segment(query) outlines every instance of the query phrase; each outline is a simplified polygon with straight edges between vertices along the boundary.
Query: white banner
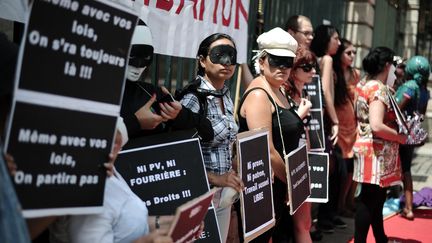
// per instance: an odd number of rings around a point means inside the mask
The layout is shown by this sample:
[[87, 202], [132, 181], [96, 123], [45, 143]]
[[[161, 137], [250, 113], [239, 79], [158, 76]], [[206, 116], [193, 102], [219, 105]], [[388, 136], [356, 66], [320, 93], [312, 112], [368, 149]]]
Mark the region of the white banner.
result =
[[199, 45], [203, 39], [212, 34], [219, 32], [228, 34], [235, 39], [238, 54], [237, 59], [237, 63], [245, 63], [247, 56], [248, 13], [249, 9], [249, 0], [196, 0], [192, 1], [186, 0], [135, 0], [135, 6], [143, 4], [141, 16], [145, 19], [152, 32], [155, 52], [161, 54], [181, 57], [196, 58]]
[[28, 11], [28, 1], [26, 0], [0, 0], [0, 18], [1, 18], [12, 21], [16, 21], [24, 23], [25, 22], [25, 18]]

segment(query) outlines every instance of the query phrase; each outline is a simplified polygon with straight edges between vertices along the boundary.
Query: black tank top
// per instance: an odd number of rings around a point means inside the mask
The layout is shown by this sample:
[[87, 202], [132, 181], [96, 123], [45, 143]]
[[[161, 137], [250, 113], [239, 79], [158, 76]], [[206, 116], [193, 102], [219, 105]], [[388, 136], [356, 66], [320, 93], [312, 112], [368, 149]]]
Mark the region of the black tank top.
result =
[[281, 125], [281, 129], [283, 134], [284, 143], [287, 154], [298, 147], [299, 140], [304, 132], [304, 126], [302, 121], [295, 111], [291, 100], [287, 97], [291, 107], [290, 109], [282, 108], [284, 107], [279, 106], [267, 92], [267, 91], [260, 87], [256, 87], [251, 89], [244, 94], [241, 100], [238, 112], [239, 124], [239, 132], [247, 131], [249, 130], [246, 119], [240, 115], [240, 109], [244, 101], [249, 93], [254, 90], [259, 89], [263, 90], [267, 95], [270, 101], [274, 106], [277, 105], [277, 110], [275, 106], [275, 111], [272, 115], [272, 136], [274, 147], [278, 151], [282, 158], [284, 158], [283, 154], [283, 150], [278, 121], [276, 111], [279, 111], [279, 116]]

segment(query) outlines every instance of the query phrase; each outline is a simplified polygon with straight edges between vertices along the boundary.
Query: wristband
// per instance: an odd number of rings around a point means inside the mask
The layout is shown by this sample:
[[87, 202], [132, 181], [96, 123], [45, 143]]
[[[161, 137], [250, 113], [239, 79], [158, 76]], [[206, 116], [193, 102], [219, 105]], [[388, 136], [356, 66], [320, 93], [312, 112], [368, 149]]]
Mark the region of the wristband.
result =
[[158, 215], [156, 216], [155, 217], [155, 229], [159, 229], [160, 227], [160, 223], [159, 222], [160, 216]]

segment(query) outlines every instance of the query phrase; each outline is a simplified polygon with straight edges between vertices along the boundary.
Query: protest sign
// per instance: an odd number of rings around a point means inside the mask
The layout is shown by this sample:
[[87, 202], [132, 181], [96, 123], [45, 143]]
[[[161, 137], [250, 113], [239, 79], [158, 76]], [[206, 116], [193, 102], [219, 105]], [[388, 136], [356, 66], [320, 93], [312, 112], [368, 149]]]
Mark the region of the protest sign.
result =
[[171, 226], [168, 234], [173, 240], [173, 242], [183, 243], [184, 242], [189, 242], [195, 239], [195, 236], [199, 231], [202, 225], [204, 219], [212, 202], [213, 196], [217, 189], [214, 189], [184, 204], [177, 208], [176, 212], [175, 217]]
[[237, 59], [237, 63], [247, 63], [247, 45], [241, 43], [247, 43], [248, 34], [249, 0], [215, 1], [207, 1], [203, 0], [187, 1], [182, 0], [180, 1], [135, 1], [135, 7], [142, 10], [142, 15], [145, 19], [148, 26], [152, 30], [155, 52], [159, 54], [191, 58], [196, 58], [198, 47], [202, 40], [211, 34], [220, 32], [230, 35], [234, 39], [237, 44], [237, 50], [238, 54]]
[[312, 151], [324, 151], [325, 147], [323, 115], [323, 103], [322, 96], [323, 98], [321, 84], [319, 75], [314, 75], [312, 79], [311, 83], [305, 85], [303, 89], [307, 91], [308, 97], [312, 104], [310, 111], [311, 119], [308, 125], [307, 131], [309, 135], [310, 149]]
[[[38, 217], [52, 215], [98, 213], [102, 210], [102, 206], [106, 172], [103, 166], [111, 149], [117, 117], [119, 113], [130, 41], [137, 19], [137, 15], [121, 6], [105, 0], [95, 1], [73, 0], [71, 1], [34, 1], [31, 10], [20, 49], [12, 108], [5, 143], [5, 151], [14, 157], [18, 170], [13, 179], [25, 217]], [[120, 38], [112, 39], [112, 32], [120, 33]]]
[[306, 200], [309, 202], [324, 203], [328, 203], [328, 179], [329, 173], [328, 169], [329, 163], [329, 157], [328, 153], [308, 152], [309, 162], [309, 166], [311, 186], [311, 196]]
[[275, 220], [272, 190], [270, 156], [268, 140], [269, 130], [261, 129], [259, 130], [244, 132], [237, 135], [237, 147], [239, 163], [239, 173], [245, 186], [244, 190], [241, 194], [240, 201], [242, 220], [244, 239], [247, 243], [269, 229], [274, 226]]
[[[197, 138], [189, 139], [176, 140], [177, 133], [169, 133], [169, 142], [139, 147], [139, 144], [148, 144], [149, 140], [163, 141], [168, 135], [164, 134], [136, 139], [127, 148], [120, 152], [116, 162], [116, 167], [134, 193], [140, 197], [146, 204], [150, 215], [159, 215], [174, 214], [177, 207], [209, 191], [208, 183], [199, 141]], [[206, 217], [206, 222], [209, 221], [209, 225], [205, 224], [205, 230], [204, 234], [206, 242], [216, 242], [220, 241], [217, 226], [215, 227], [214, 211], [211, 206]]]
[[288, 189], [289, 198], [290, 214], [293, 215], [296, 211], [306, 200], [310, 195], [310, 185], [309, 162], [308, 160], [306, 144], [303, 145], [292, 151], [285, 157], [285, 162], [287, 175]]

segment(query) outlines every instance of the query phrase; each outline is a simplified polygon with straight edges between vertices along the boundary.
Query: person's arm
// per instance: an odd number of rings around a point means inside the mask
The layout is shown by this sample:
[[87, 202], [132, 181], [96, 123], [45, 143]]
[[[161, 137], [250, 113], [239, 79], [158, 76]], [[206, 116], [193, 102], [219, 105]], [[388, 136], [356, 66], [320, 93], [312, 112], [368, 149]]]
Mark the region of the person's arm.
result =
[[244, 115], [245, 115], [248, 127], [250, 130], [262, 128], [264, 127], [269, 129], [269, 139], [270, 155], [271, 165], [275, 176], [285, 183], [287, 183], [286, 173], [285, 166], [283, 159], [275, 148], [273, 143], [272, 136], [272, 111], [273, 105], [269, 99], [266, 93], [262, 90], [257, 89], [249, 93], [245, 100], [243, 104], [244, 110]]
[[240, 192], [242, 191], [244, 187], [243, 183], [241, 179], [235, 171], [231, 170], [226, 173], [221, 175], [218, 175], [209, 171], [207, 171], [207, 175], [209, 182], [209, 184], [220, 187], [231, 187], [235, 189], [236, 191]]
[[297, 112], [296, 112], [301, 119], [303, 119], [308, 115], [310, 114], [310, 109], [312, 106], [312, 104], [308, 99], [302, 98], [299, 105]]
[[332, 123], [332, 135], [330, 139], [334, 142], [332, 143], [336, 145], [337, 141], [339, 128], [339, 123], [338, 119], [334, 105], [334, 90], [333, 69], [332, 65], [333, 61], [329, 55], [325, 55], [322, 59], [322, 63], [321, 67], [322, 73], [322, 83], [325, 102], [326, 108], [325, 106], [326, 111], [330, 118]]
[[200, 114], [200, 108], [201, 110], [199, 99], [197, 96], [192, 93], [189, 93], [184, 96], [180, 102], [183, 106], [183, 108], [179, 118], [175, 122], [173, 125], [177, 130], [181, 126], [186, 127], [185, 123], [189, 124], [190, 128], [195, 127], [197, 130], [200, 137], [205, 141], [212, 141], [214, 138], [214, 130], [210, 120], [206, 117]]
[[396, 130], [391, 128], [384, 124], [385, 105], [382, 101], [378, 100], [373, 100], [369, 106], [369, 119], [371, 127], [373, 134], [383, 139], [392, 141], [397, 142], [401, 144], [404, 144], [408, 136], [403, 134], [399, 134]]

